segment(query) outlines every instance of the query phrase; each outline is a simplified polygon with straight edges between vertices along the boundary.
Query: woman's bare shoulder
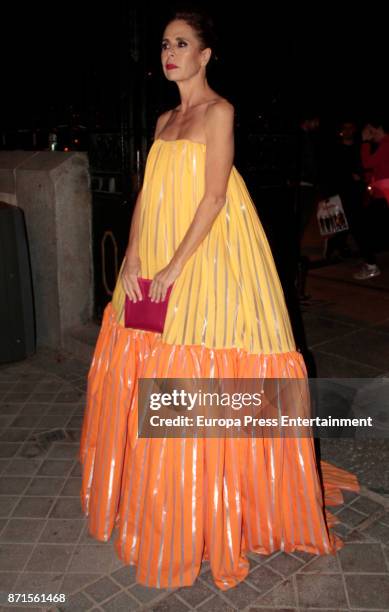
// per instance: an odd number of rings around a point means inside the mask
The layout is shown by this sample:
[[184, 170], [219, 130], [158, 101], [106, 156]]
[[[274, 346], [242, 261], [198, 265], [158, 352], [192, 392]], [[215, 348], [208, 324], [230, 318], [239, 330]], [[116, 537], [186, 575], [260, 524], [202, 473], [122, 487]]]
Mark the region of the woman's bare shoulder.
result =
[[208, 109], [214, 108], [219, 109], [225, 109], [225, 111], [234, 111], [234, 107], [232, 103], [230, 102], [225, 98], [221, 96], [218, 96], [210, 103]]
[[206, 126], [211, 125], [215, 122], [221, 125], [225, 125], [226, 127], [234, 122], [235, 109], [233, 105], [225, 98], [220, 97], [220, 99], [216, 100], [208, 106], [205, 119], [206, 119]]

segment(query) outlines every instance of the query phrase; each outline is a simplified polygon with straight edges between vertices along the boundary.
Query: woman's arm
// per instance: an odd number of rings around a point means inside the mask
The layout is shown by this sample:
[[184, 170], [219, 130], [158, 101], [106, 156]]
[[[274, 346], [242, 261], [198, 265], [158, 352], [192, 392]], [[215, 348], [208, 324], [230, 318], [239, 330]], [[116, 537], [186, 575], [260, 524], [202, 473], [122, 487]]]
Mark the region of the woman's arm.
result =
[[[122, 272], [122, 282], [126, 293], [132, 301], [142, 300], [142, 296], [137, 277], [139, 276], [141, 268], [141, 262], [139, 256], [139, 234], [141, 211], [142, 187], [139, 192], [136, 201], [132, 217], [127, 248], [126, 249], [124, 266]], [[164, 113], [158, 118], [155, 130], [154, 140], [163, 128], [170, 115], [170, 111]]]
[[204, 194], [198, 206], [193, 219], [183, 239], [179, 245], [169, 264], [155, 276], [151, 285], [149, 294], [153, 300], [158, 301], [165, 298], [168, 286], [177, 278], [186, 262], [196, 250], [209, 232], [216, 218], [225, 204], [226, 200], [227, 186], [233, 163], [234, 155], [234, 107], [226, 101], [222, 101], [208, 108], [205, 123], [206, 145], [205, 186]]
[[126, 250], [126, 257], [133, 255], [138, 255], [139, 249], [139, 235], [140, 215], [141, 205], [142, 191], [142, 187], [138, 194], [135, 205], [132, 217], [130, 228], [128, 244]]

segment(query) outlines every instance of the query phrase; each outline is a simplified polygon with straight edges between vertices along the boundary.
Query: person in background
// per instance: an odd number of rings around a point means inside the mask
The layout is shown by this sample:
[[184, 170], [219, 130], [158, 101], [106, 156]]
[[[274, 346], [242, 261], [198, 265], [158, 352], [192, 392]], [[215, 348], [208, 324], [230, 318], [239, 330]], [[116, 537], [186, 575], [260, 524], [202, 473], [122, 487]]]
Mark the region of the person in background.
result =
[[[383, 226], [388, 227], [388, 207], [384, 195], [377, 185], [378, 182], [389, 178], [389, 128], [381, 118], [369, 120], [362, 132], [361, 157], [370, 196], [368, 204], [365, 211], [360, 238], [362, 242], [362, 255], [365, 260], [360, 269], [352, 276], [358, 280], [365, 280], [377, 276], [381, 273], [376, 261], [376, 236]], [[379, 216], [380, 223], [376, 222]]]
[[324, 132], [321, 128], [321, 122], [318, 114], [314, 112], [305, 112], [301, 117], [296, 140], [295, 157], [290, 173], [289, 185], [292, 189], [293, 196], [295, 247], [295, 251], [292, 256], [295, 263], [295, 283], [300, 301], [304, 301], [309, 296], [305, 296], [305, 279], [309, 265], [309, 259], [302, 254], [302, 242], [304, 234], [312, 217], [316, 212], [318, 201], [334, 195], [336, 191], [336, 184], [334, 168], [334, 145], [329, 138], [324, 138]]
[[339, 257], [344, 257], [349, 254], [347, 240], [349, 233], [351, 233], [360, 251], [362, 252], [361, 235], [363, 231], [363, 223], [361, 223], [365, 187], [358, 132], [357, 124], [349, 117], [340, 124], [338, 140], [335, 151], [335, 160], [337, 191], [341, 199], [349, 227], [349, 232], [342, 232], [328, 239], [326, 247], [325, 257], [330, 261]]

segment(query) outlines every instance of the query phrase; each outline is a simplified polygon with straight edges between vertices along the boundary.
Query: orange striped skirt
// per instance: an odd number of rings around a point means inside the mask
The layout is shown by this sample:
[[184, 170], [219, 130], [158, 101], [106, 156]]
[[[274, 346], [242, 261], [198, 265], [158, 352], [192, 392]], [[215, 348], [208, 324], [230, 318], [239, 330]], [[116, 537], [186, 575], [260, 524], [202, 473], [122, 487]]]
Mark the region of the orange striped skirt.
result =
[[286, 552], [301, 551], [317, 554], [332, 554], [344, 544], [330, 529], [338, 520], [324, 506], [341, 504], [343, 500], [341, 489], [360, 490], [356, 477], [326, 462], [321, 461], [322, 485], [312, 438], [138, 438], [137, 395], [139, 378], [232, 377], [263, 375], [270, 377], [305, 377], [307, 372], [299, 352], [263, 355], [252, 355], [240, 349], [211, 349], [200, 346], [170, 345], [162, 342], [159, 334], [123, 328], [117, 321], [111, 303], [106, 308], [88, 379], [87, 404], [83, 424], [79, 454], [82, 470], [81, 504], [88, 521], [89, 533], [98, 540], [107, 542], [116, 526], [115, 550], [123, 563], [136, 565], [136, 580], [143, 585], [160, 588], [172, 588], [192, 585], [199, 573], [202, 561], [208, 559], [215, 584], [223, 590], [233, 587], [248, 575], [249, 565], [246, 553], [250, 551], [265, 555], [281, 550]]

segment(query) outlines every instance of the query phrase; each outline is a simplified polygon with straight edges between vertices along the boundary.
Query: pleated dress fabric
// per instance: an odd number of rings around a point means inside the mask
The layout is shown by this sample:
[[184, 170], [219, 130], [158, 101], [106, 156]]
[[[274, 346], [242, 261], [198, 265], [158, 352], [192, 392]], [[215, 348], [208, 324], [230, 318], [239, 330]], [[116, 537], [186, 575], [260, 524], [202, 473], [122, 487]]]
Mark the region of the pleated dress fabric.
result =
[[[321, 461], [321, 481], [312, 438], [296, 437], [143, 438], [138, 436], [138, 383], [140, 378], [198, 378], [307, 379], [303, 358], [296, 349], [282, 291], [266, 236], [245, 184], [234, 166], [229, 177], [226, 202], [207, 236], [186, 263], [171, 292], [163, 334], [124, 328], [124, 293], [120, 271], [112, 300], [106, 307], [88, 378], [87, 400], [79, 452], [82, 469], [81, 505], [88, 520], [89, 533], [98, 540], [107, 542], [116, 526], [115, 550], [124, 564], [136, 564], [136, 581], [149, 587], [168, 588], [193, 585], [204, 559], [209, 561], [215, 584], [223, 591], [237, 585], [249, 572], [248, 551], [268, 555], [277, 550], [332, 554], [344, 544], [330, 528], [338, 521], [324, 506], [343, 503], [342, 489], [360, 490], [355, 476], [335, 466]], [[170, 141], [159, 139], [153, 142], [147, 159], [141, 200], [140, 241], [141, 276], [151, 278], [168, 264], [189, 227], [204, 192], [206, 145], [185, 139]], [[283, 395], [283, 412], [288, 413], [287, 398]]]

